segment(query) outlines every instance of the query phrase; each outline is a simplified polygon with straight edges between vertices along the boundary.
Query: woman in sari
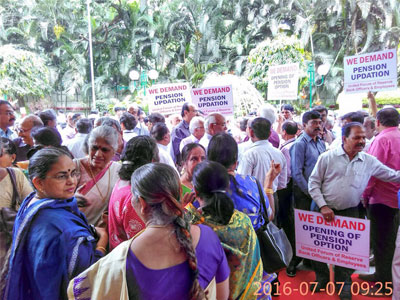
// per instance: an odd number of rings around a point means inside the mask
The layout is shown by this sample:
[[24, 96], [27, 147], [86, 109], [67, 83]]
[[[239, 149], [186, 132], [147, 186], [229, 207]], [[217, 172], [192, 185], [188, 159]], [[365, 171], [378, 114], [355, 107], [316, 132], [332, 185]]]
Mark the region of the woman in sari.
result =
[[[207, 156], [208, 160], [217, 162], [223, 165], [226, 169], [229, 175], [230, 183], [228, 194], [232, 200], [236, 209], [248, 215], [252, 222], [254, 229], [257, 230], [260, 226], [264, 224], [262, 205], [260, 203], [260, 194], [256, 178], [253, 176], [237, 174], [236, 170], [238, 163], [238, 147], [236, 142], [233, 137], [225, 133], [217, 133], [210, 141]], [[263, 196], [266, 201], [267, 213], [271, 221], [274, 215], [270, 203], [273, 204], [273, 197], [268, 198], [264, 191], [273, 188], [268, 186], [270, 176], [267, 176], [267, 180], [263, 183]]]
[[134, 171], [145, 164], [158, 161], [158, 148], [155, 140], [147, 136], [136, 136], [129, 140], [126, 145], [124, 154], [121, 159], [122, 165], [119, 171], [119, 178], [113, 190], [110, 200], [108, 214], [109, 245], [111, 251], [122, 242], [131, 238], [145, 228], [145, 224], [136, 212], [132, 205], [132, 197], [130, 180]]
[[15, 163], [16, 157], [17, 152], [15, 144], [11, 140], [7, 138], [1, 137], [0, 140], [0, 151], [2, 155], [0, 157], [0, 167], [6, 168], [9, 167], [15, 167]]
[[229, 177], [225, 168], [220, 163], [209, 161], [204, 161], [195, 167], [193, 177], [193, 183], [195, 191], [200, 207], [194, 217], [201, 217], [193, 220], [194, 223], [201, 223], [210, 226], [218, 236], [226, 254], [231, 272], [229, 283], [230, 291], [230, 299], [257, 299], [257, 282], [262, 284], [263, 270], [258, 240], [250, 219], [247, 215], [235, 209], [232, 201], [227, 194], [227, 190], [229, 185]]
[[45, 148], [32, 155], [29, 166], [29, 177], [36, 191], [28, 196], [21, 205], [14, 224], [13, 241], [8, 262], [3, 273], [1, 294], [5, 300], [30, 300], [43, 299], [50, 300], [67, 299], [67, 288], [69, 280], [87, 268], [104, 255], [108, 239], [105, 229], [98, 228], [96, 232], [88, 223], [84, 215], [79, 211], [74, 194], [77, 184], [79, 173], [69, 153], [63, 150], [54, 148]]
[[182, 195], [192, 192], [193, 188], [192, 179], [193, 175], [193, 171], [196, 165], [206, 159], [206, 152], [203, 146], [197, 143], [189, 143], [183, 147], [181, 155], [182, 155], [183, 173], [181, 177], [182, 189]]
[[115, 299], [172, 300], [179, 299], [204, 300], [207, 293], [209, 300], [227, 300], [229, 293], [229, 267], [223, 250], [217, 236], [210, 227], [202, 225], [191, 225], [187, 220], [180, 202], [181, 187], [177, 173], [171, 166], [160, 163], [151, 163], [141, 167], [133, 173], [131, 181], [133, 197], [133, 206], [146, 224], [146, 228], [132, 239], [122, 243], [104, 258], [71, 281], [68, 289], [69, 299]]
[[[12, 150], [15, 146], [12, 141], [6, 138], [0, 138], [0, 213], [3, 208], [8, 209], [18, 210], [23, 199], [30, 194], [33, 190], [27, 179], [19, 168], [14, 168], [12, 164], [16, 156]], [[3, 228], [4, 224], [0, 224], [0, 266], [4, 265], [6, 254], [11, 244], [11, 224], [8, 231], [8, 227]], [[2, 219], [1, 214], [0, 219]]]
[[118, 132], [113, 128], [107, 125], [103, 125], [93, 129], [88, 138], [88, 147], [89, 153], [87, 157], [76, 160], [77, 167], [81, 175], [78, 185], [76, 196], [80, 209], [86, 216], [90, 224], [101, 224], [103, 214], [107, 209], [112, 191], [118, 179], [118, 172], [121, 166], [119, 163], [112, 161], [112, 159], [118, 146]]
[[[230, 182], [227, 194], [233, 201], [235, 209], [244, 213], [250, 218], [253, 227], [256, 232], [265, 222], [263, 215], [264, 213], [260, 200], [262, 196], [265, 200], [269, 220], [272, 220], [274, 216], [273, 210], [269, 204], [274, 202], [272, 187], [274, 179], [280, 172], [280, 166], [272, 161], [270, 170], [267, 174], [262, 188], [259, 189], [256, 177], [246, 175], [242, 175], [235, 172], [238, 164], [238, 147], [236, 141], [229, 134], [223, 133], [217, 133], [210, 141], [207, 154], [208, 160], [217, 162], [224, 166], [228, 173]], [[262, 282], [271, 282], [271, 285], [266, 286], [271, 287], [273, 282], [278, 279], [275, 273], [271, 274], [264, 272]], [[265, 294], [272, 293], [270, 289], [266, 290]], [[260, 195], [260, 190], [264, 194]]]

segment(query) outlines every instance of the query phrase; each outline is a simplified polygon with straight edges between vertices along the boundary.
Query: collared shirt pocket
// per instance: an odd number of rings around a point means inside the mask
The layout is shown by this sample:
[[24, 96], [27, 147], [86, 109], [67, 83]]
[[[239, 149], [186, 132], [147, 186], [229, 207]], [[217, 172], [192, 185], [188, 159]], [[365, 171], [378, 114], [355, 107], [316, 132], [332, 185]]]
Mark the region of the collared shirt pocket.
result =
[[348, 177], [348, 182], [352, 188], [356, 189], [360, 189], [363, 185], [363, 184], [365, 177], [363, 173], [359, 171], [351, 171]]

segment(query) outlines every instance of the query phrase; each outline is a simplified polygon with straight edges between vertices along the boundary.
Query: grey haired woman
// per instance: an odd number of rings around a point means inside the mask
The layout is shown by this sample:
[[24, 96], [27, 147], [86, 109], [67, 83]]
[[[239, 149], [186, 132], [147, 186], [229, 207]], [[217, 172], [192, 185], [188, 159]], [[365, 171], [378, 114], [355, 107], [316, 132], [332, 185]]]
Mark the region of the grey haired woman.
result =
[[76, 195], [80, 209], [87, 217], [89, 223], [98, 225], [102, 223], [102, 219], [103, 213], [107, 210], [110, 197], [113, 189], [118, 179], [118, 172], [121, 166], [120, 164], [112, 161], [112, 159], [118, 146], [118, 132], [113, 128], [107, 125], [103, 125], [93, 129], [88, 138], [88, 155], [84, 158], [76, 160], [77, 167], [81, 174]]

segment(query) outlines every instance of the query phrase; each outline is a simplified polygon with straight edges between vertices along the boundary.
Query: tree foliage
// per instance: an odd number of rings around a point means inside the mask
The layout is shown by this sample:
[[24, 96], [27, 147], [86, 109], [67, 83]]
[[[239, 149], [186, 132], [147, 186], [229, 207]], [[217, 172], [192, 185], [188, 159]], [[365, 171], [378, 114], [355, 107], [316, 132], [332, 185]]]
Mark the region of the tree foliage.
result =
[[20, 99], [26, 96], [37, 96], [42, 97], [51, 91], [51, 87], [49, 83], [49, 73], [44, 60], [40, 56], [33, 52], [19, 49], [11, 45], [0, 46], [0, 93]]
[[293, 35], [289, 37], [285, 33], [279, 34], [273, 39], [268, 38], [251, 51], [248, 57], [245, 74], [247, 77], [257, 89], [263, 92], [265, 98], [268, 85], [268, 71], [270, 66], [294, 63], [299, 63], [300, 70], [302, 71], [303, 77], [306, 75], [306, 65], [305, 60], [310, 58], [310, 55], [304, 51], [304, 50], [300, 45], [300, 41]]
[[[343, 87], [343, 56], [397, 47], [400, 34], [400, 6], [396, 0], [351, 0], [347, 1], [323, 0], [242, 0], [235, 1], [221, 0], [99, 0], [91, 2], [91, 16], [96, 94], [98, 99], [123, 98], [131, 92], [127, 89], [120, 91], [120, 87], [132, 86], [128, 76], [130, 69], [145, 70], [156, 69], [160, 74], [159, 82], [187, 80], [198, 87], [209, 72], [244, 74], [247, 62], [253, 60], [251, 51], [267, 40], [276, 41], [283, 24], [287, 27], [286, 34], [295, 36], [299, 42], [298, 51], [312, 54], [301, 58], [315, 61], [317, 67], [324, 62], [332, 66], [323, 87], [318, 89], [318, 95], [323, 99], [335, 99]], [[82, 100], [88, 101], [91, 94], [86, 0], [28, 0], [24, 1], [0, 0], [0, 45], [12, 44], [18, 49], [35, 53], [46, 65], [50, 74], [49, 84], [56, 91], [78, 96]], [[259, 89], [264, 93], [266, 86], [263, 82], [269, 64], [281, 61], [276, 55], [291, 55], [289, 51], [278, 50], [274, 56], [263, 61], [263, 70], [258, 70], [260, 66], [247, 65], [248, 74]]]

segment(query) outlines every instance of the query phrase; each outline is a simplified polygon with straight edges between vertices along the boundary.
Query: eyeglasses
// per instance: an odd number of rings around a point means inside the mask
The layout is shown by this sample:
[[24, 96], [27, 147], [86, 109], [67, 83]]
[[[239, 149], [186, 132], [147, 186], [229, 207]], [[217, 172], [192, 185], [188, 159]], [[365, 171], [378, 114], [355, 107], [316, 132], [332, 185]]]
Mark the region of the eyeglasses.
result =
[[71, 179], [78, 179], [80, 176], [80, 171], [79, 173], [76, 169], [69, 174], [67, 172], [63, 173], [53, 176], [48, 176], [45, 178], [49, 178], [54, 179], [61, 182], [62, 181], [67, 181], [71, 176]]
[[96, 151], [100, 150], [105, 153], [106, 153], [112, 150], [112, 149], [104, 147], [101, 147], [94, 145], [92, 147], [91, 145], [91, 150], [96, 152]]
[[30, 131], [32, 129], [22, 129], [21, 127], [17, 127], [17, 130], [18, 132], [24, 134], [22, 133], [26, 133]]
[[225, 127], [226, 126], [226, 122], [222, 123], [213, 123], [211, 124], [222, 126], [220, 127]]

